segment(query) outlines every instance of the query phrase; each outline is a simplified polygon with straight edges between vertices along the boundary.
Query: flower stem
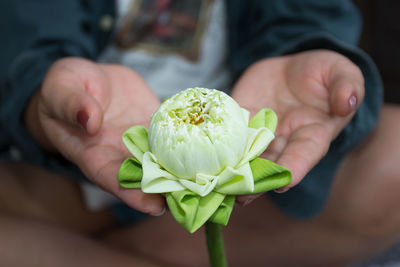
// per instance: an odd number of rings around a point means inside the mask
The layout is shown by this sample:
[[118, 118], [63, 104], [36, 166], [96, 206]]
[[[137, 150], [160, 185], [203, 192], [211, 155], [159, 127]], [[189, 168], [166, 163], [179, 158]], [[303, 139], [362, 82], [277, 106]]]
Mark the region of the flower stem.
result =
[[224, 245], [222, 231], [222, 226], [219, 224], [214, 223], [210, 222], [205, 223], [206, 238], [209, 255], [210, 263], [212, 267], [226, 267], [227, 263], [224, 249]]

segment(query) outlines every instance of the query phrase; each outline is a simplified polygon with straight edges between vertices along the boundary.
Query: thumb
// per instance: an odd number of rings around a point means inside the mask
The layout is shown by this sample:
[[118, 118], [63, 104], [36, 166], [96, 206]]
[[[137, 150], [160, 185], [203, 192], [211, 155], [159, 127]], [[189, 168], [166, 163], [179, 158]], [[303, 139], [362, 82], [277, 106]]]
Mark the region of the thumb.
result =
[[93, 135], [97, 133], [101, 126], [103, 119], [103, 107], [106, 107], [109, 100], [108, 93], [108, 83], [100, 69], [95, 64], [85, 60], [77, 59], [63, 59], [53, 65], [48, 73], [42, 85], [40, 96], [39, 106], [47, 117], [57, 120], [70, 126], [83, 128], [88, 134]]
[[46, 115], [51, 118], [63, 122], [70, 126], [78, 128], [83, 128], [88, 134], [93, 135], [97, 133], [101, 126], [103, 119], [103, 112], [100, 105], [93, 96], [83, 90], [77, 89], [71, 89], [63, 87], [57, 87], [59, 88], [54, 88], [48, 93], [42, 94], [42, 101]]
[[362, 101], [364, 96], [364, 82], [363, 77], [360, 70], [356, 66], [349, 62], [343, 66], [335, 66], [332, 72], [331, 78], [328, 82], [328, 86], [330, 93], [329, 99], [331, 112], [335, 115], [344, 117], [350, 115], [358, 108]]

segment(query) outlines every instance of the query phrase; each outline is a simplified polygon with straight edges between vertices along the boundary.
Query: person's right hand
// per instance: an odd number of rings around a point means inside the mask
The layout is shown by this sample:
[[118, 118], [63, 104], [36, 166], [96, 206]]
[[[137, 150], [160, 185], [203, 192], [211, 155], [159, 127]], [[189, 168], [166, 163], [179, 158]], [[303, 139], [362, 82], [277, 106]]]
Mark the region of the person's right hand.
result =
[[34, 95], [27, 109], [25, 122], [33, 137], [47, 149], [58, 151], [67, 159], [76, 164], [91, 181], [119, 198], [133, 208], [143, 212], [155, 215], [161, 214], [164, 210], [164, 201], [162, 196], [154, 194], [145, 194], [140, 190], [127, 190], [120, 187], [116, 178], [120, 165], [124, 159], [131, 156], [123, 145], [121, 137], [123, 132], [133, 125], [141, 125], [148, 126], [151, 115], [160, 105], [160, 101], [140, 76], [130, 69], [122, 66], [116, 65], [97, 64], [87, 60], [75, 58], [66, 58], [58, 61], [51, 67], [46, 76], [39, 91]]

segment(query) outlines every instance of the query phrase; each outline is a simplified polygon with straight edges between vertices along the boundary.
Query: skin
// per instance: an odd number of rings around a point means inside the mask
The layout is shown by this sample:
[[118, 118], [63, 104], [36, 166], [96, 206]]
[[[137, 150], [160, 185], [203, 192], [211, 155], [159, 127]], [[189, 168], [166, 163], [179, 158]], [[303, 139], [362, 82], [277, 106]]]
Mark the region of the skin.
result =
[[[236, 206], [228, 226], [223, 230], [230, 266], [265, 266], [267, 262], [271, 266], [341, 266], [367, 259], [396, 243], [400, 237], [400, 216], [395, 210], [399, 201], [399, 157], [400, 111], [399, 106], [385, 106], [376, 130], [350, 154], [345, 159], [338, 171], [326, 207], [318, 217], [308, 220], [296, 220], [283, 214], [266, 197], [261, 197], [248, 206]], [[50, 172], [42, 168], [24, 163], [4, 163], [0, 164], [3, 185], [0, 189], [0, 237], [0, 263], [7, 266], [99, 266], [111, 264], [115, 266], [180, 266], [207, 266], [207, 257], [202, 228], [193, 235], [188, 234], [168, 213], [160, 217], [151, 217], [140, 223], [121, 228], [107, 210], [95, 212], [87, 210], [78, 185], [73, 180]]]
[[27, 126], [35, 139], [50, 151], [61, 154], [69, 160], [77, 164], [89, 180], [116, 196], [133, 208], [143, 212], [156, 215], [164, 213], [164, 201], [161, 196], [144, 194], [139, 190], [126, 190], [120, 187], [115, 178], [122, 161], [130, 155], [125, 148], [121, 140], [122, 133], [132, 125], [141, 125], [148, 126], [151, 114], [158, 108], [160, 101], [148, 87], [141, 77], [131, 70], [123, 66], [96, 64], [84, 59], [68, 58], [57, 61], [50, 69], [44, 80], [41, 88], [33, 97], [26, 114], [26, 120]]
[[[28, 105], [25, 119], [27, 127], [35, 139], [51, 153], [59, 153], [79, 166], [89, 179], [105, 190], [110, 192], [135, 209], [155, 215], [163, 214], [165, 206], [163, 198], [157, 195], [147, 195], [138, 190], [125, 190], [119, 187], [115, 178], [122, 160], [129, 155], [120, 140], [121, 133], [132, 125], [139, 124], [147, 126], [152, 113], [161, 103], [140, 77], [133, 71], [121, 66], [97, 64], [83, 59], [67, 58], [56, 62], [49, 71], [41, 87]], [[318, 50], [263, 60], [249, 67], [236, 84], [232, 92], [232, 97], [253, 114], [262, 107], [274, 108], [280, 119], [276, 134], [277, 138], [265, 153], [265, 157], [289, 168], [293, 174], [293, 181], [289, 186], [279, 190], [282, 192], [296, 185], [304, 176], [325, 154], [331, 142], [349, 121], [364, 97], [363, 79], [360, 70], [346, 58], [334, 52]], [[188, 259], [203, 265], [205, 258], [201, 235], [190, 236], [183, 232], [169, 215], [150, 219], [147, 223], [124, 229], [109, 229], [115, 223], [107, 211], [95, 214], [87, 210], [75, 226], [53, 215], [49, 229], [57, 228], [52, 234], [62, 236], [64, 231], [82, 229], [82, 235], [75, 240], [76, 244], [94, 241], [90, 230], [93, 226], [82, 226], [90, 213], [98, 224], [96, 228], [101, 235], [95, 242], [112, 249], [124, 250], [155, 259], [161, 264], [170, 263], [174, 266], [181, 264], [186, 266]], [[243, 259], [247, 255], [252, 255], [250, 250], [242, 251], [234, 245], [239, 243], [237, 238], [246, 233], [254, 237], [256, 243], [266, 247], [265, 238], [260, 240], [255, 237], [270, 236], [272, 240], [278, 240], [282, 237], [292, 238], [292, 251], [298, 258], [307, 254], [296, 255], [296, 243], [305, 251], [320, 248], [318, 236], [327, 237], [320, 242], [330, 243], [338, 230], [324, 226], [325, 220], [302, 224], [281, 214], [271, 203], [258, 200], [254, 206], [240, 209], [234, 214], [230, 223], [237, 232], [228, 231], [227, 237], [230, 254]], [[249, 229], [247, 219], [262, 208], [268, 224]], [[83, 210], [84, 205], [76, 185], [72, 185], [73, 193], [66, 195], [81, 199], [76, 206]], [[283, 243], [274, 250], [278, 258], [275, 262], [284, 264]], [[315, 238], [308, 246], [296, 241], [303, 238], [302, 233]], [[31, 212], [29, 218], [49, 222], [40, 212]], [[189, 257], [170, 257], [172, 251], [187, 251]], [[287, 226], [283, 229], [297, 229], [296, 234], [276, 230], [276, 225]], [[242, 196], [237, 201], [248, 204], [256, 196]], [[342, 250], [336, 254], [341, 261], [355, 260], [350, 256], [340, 258]], [[5, 213], [14, 216], [13, 206], [9, 205]], [[341, 244], [345, 247], [352, 243], [344, 237]], [[46, 227], [37, 226], [46, 237]], [[328, 249], [325, 254], [321, 250], [320, 257], [330, 255]], [[352, 227], [343, 221], [343, 229]], [[251, 256], [256, 260], [258, 255], [267, 256], [262, 253]], [[22, 224], [20, 217], [12, 218]], [[40, 201], [37, 206], [43, 205], [46, 201]], [[258, 218], [254, 223], [265, 221]], [[269, 259], [274, 263], [272, 253]], [[240, 258], [233, 261], [240, 264]], [[39, 242], [38, 246], [47, 244]], [[265, 262], [262, 256], [260, 263]], [[253, 229], [259, 231], [252, 234]], [[11, 176], [17, 176], [11, 171]]]
[[[25, 120], [28, 128], [39, 143], [51, 150], [55, 150], [71, 161], [77, 164], [91, 181], [115, 195], [135, 209], [152, 214], [162, 214], [165, 207], [162, 198], [156, 195], [146, 195], [137, 190], [122, 190], [115, 178], [121, 162], [129, 155], [121, 142], [121, 133], [132, 125], [148, 125], [151, 115], [161, 103], [143, 80], [133, 71], [121, 66], [96, 64], [86, 60], [74, 58], [61, 59], [51, 67], [44, 81], [41, 89], [33, 98], [28, 108], [27, 116], [33, 116]], [[293, 175], [293, 182], [279, 191], [282, 192], [299, 183], [309, 170], [325, 155], [331, 142], [350, 120], [364, 96], [363, 77], [357, 66], [343, 56], [331, 51], [316, 50], [295, 55], [263, 60], [250, 67], [239, 80], [233, 89], [232, 96], [241, 106], [248, 109], [253, 114], [260, 109], [266, 107], [272, 108], [280, 119], [276, 133], [277, 137], [263, 156], [291, 169]], [[250, 202], [255, 196], [238, 198], [242, 202]], [[350, 99], [354, 100], [352, 106]]]
[[[268, 148], [263, 156], [289, 168], [292, 172], [293, 178], [291, 184], [279, 190], [279, 192], [284, 192], [299, 183], [302, 179], [318, 162], [326, 153], [331, 142], [350, 120], [364, 96], [364, 83], [362, 75], [358, 67], [344, 57], [333, 52], [327, 51], [309, 51], [292, 56], [282, 57], [260, 61], [249, 68], [242, 76], [233, 89], [232, 96], [241, 106], [247, 109], [253, 114], [264, 107], [272, 108], [277, 114], [279, 121], [274, 142]], [[357, 103], [350, 104], [350, 97]]]

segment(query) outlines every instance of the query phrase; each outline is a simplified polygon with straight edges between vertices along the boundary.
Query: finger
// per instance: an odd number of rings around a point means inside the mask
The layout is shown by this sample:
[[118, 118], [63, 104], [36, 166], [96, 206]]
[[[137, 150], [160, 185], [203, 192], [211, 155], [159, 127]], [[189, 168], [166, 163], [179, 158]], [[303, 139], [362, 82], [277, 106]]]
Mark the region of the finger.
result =
[[75, 127], [80, 127], [92, 135], [96, 133], [102, 125], [103, 115], [102, 109], [98, 102], [89, 94], [84, 90], [72, 88], [67, 88], [59, 86], [42, 94], [42, 101], [45, 112], [49, 117], [66, 123]]
[[278, 158], [276, 162], [281, 165], [289, 169], [292, 173], [292, 180], [289, 185], [274, 191], [279, 192], [284, 192], [288, 190], [299, 183], [304, 177], [319, 161], [327, 152], [330, 144], [330, 137], [326, 128], [318, 124], [314, 124], [303, 128], [298, 129], [289, 140], [286, 147]]
[[83, 127], [88, 133], [93, 135], [100, 129], [103, 118], [103, 110], [105, 110], [110, 102], [110, 86], [107, 78], [104, 72], [98, 65], [88, 60], [76, 58], [66, 58], [58, 61], [53, 65], [47, 74], [41, 89], [41, 106], [43, 110], [48, 116], [70, 124], [71, 125]]
[[279, 157], [286, 146], [287, 144], [287, 138], [283, 136], [277, 135], [274, 139], [269, 145], [266, 150], [262, 153], [260, 157], [264, 158], [271, 161], [275, 162], [277, 159]]
[[358, 107], [362, 101], [364, 96], [364, 82], [362, 74], [359, 68], [349, 61], [344, 59], [339, 61], [335, 64], [333, 64], [328, 81], [327, 86], [329, 90], [330, 94], [330, 108], [332, 113], [339, 116], [347, 116], [353, 113]]
[[[83, 160], [84, 164], [81, 166], [83, 171], [90, 180], [105, 190], [111, 193], [132, 208], [141, 212], [156, 216], [162, 215], [165, 211], [165, 198], [158, 194], [145, 194], [139, 189], [125, 189], [120, 186], [117, 179], [117, 174], [123, 160], [119, 151], [111, 149], [107, 147], [100, 148], [96, 146], [96, 153], [86, 153], [92, 155], [91, 157]], [[98, 166], [103, 166], [95, 173], [93, 173], [88, 169], [83, 166], [90, 166], [95, 163]], [[107, 158], [114, 158], [114, 160], [105, 162], [105, 157], [103, 156], [107, 154]]]

